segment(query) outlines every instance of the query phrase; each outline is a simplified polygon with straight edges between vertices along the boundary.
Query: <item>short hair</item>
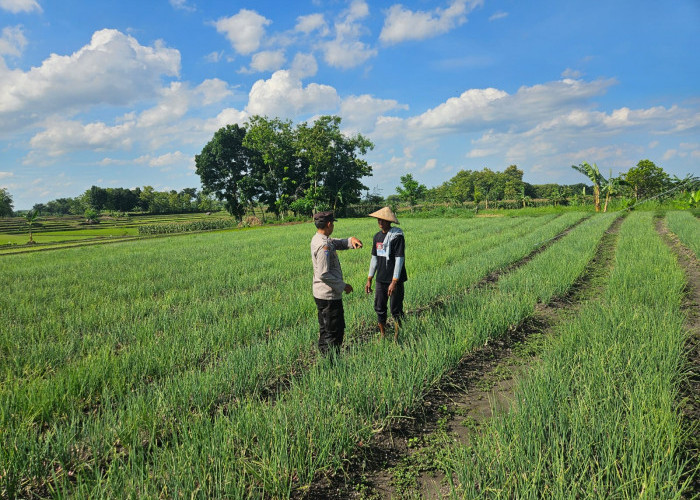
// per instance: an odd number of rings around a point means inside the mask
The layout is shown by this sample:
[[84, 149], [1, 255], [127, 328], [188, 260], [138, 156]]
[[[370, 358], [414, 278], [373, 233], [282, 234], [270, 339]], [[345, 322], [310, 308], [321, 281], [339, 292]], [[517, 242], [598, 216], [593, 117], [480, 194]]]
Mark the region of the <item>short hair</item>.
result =
[[317, 229], [323, 229], [327, 226], [330, 221], [320, 220], [319, 220], [314, 221], [314, 222]]

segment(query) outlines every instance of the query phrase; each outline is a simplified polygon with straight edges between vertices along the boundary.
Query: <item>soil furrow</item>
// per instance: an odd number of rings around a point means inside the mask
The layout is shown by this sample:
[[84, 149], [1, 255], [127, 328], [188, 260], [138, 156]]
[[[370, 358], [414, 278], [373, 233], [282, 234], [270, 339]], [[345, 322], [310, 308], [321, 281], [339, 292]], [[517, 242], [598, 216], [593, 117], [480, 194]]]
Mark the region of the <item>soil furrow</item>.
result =
[[[450, 494], [440, 464], [446, 448], [456, 442], [467, 443], [484, 421], [492, 416], [494, 408], [506, 411], [512, 399], [517, 380], [536, 362], [547, 337], [553, 335], [558, 325], [575, 315], [585, 302], [598, 299], [604, 291], [613, 263], [617, 237], [623, 218], [621, 217], [606, 231], [597, 248], [594, 257], [566, 295], [537, 306], [535, 313], [518, 325], [513, 325], [506, 334], [464, 357], [456, 368], [425, 396], [422, 407], [407, 417], [394, 421], [369, 444], [364, 447], [362, 456], [354, 459], [346, 469], [346, 475], [323, 478], [313, 485], [303, 498], [326, 499], [444, 498]], [[481, 280], [475, 287], [494, 286], [500, 276], [526, 264], [536, 255], [569, 232], [572, 227], [508, 268]]]

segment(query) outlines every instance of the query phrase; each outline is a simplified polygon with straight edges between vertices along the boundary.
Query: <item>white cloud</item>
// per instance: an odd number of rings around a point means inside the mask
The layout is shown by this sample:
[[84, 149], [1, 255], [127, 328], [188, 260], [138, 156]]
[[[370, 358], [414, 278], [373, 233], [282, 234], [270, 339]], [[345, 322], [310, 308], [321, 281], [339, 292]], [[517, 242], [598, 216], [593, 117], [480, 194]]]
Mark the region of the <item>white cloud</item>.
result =
[[142, 46], [132, 37], [115, 30], [102, 30], [94, 33], [90, 43], [69, 56], [52, 55], [39, 66], [28, 71], [0, 69], [0, 129], [12, 129], [33, 124], [38, 118], [60, 112], [68, 114], [100, 104], [126, 105], [157, 95], [160, 89], [162, 76], [178, 76], [180, 68], [180, 53], [176, 50], [165, 47], [162, 42], [156, 42], [153, 47]]
[[295, 56], [291, 66], [290, 72], [293, 77], [300, 79], [316, 75], [318, 68], [316, 59], [313, 54], [301, 53], [297, 53]]
[[26, 12], [30, 12], [35, 11], [42, 12], [42, 8], [36, 0], [0, 0], [0, 9], [9, 11], [13, 13]]
[[18, 57], [21, 55], [23, 50], [27, 43], [26, 37], [24, 35], [22, 26], [15, 26], [13, 27], [7, 27], [3, 28], [0, 38], [0, 56], [6, 55]]
[[276, 71], [269, 80], [258, 80], [252, 87], [249, 94], [249, 102], [246, 110], [250, 115], [254, 114], [292, 118], [299, 114], [314, 113], [336, 109], [339, 103], [339, 97], [334, 87], [312, 83], [303, 88], [300, 80], [293, 77], [289, 71], [285, 70]]
[[252, 57], [250, 65], [250, 71], [260, 72], [275, 71], [281, 68], [285, 62], [286, 58], [282, 49], [277, 51], [265, 51], [254, 54]]
[[427, 172], [433, 170], [434, 170], [437, 165], [437, 159], [433, 158], [427, 160], [423, 167], [422, 166], [421, 172]]
[[574, 70], [570, 68], [568, 68], [562, 72], [561, 76], [564, 78], [574, 79], [578, 79], [582, 77], [583, 76], [581, 72], [577, 70]]
[[360, 65], [377, 54], [377, 50], [371, 48], [359, 39], [366, 30], [358, 21], [369, 15], [369, 8], [363, 0], [355, 0], [347, 10], [342, 13], [339, 19], [334, 25], [335, 33], [335, 39], [320, 44], [326, 63], [331, 66], [343, 69], [349, 69]]
[[70, 151], [85, 150], [129, 149], [133, 143], [129, 133], [133, 126], [132, 124], [122, 124], [111, 127], [101, 122], [95, 122], [84, 125], [76, 121], [62, 120], [53, 120], [46, 124], [45, 130], [36, 134], [30, 141], [31, 147], [35, 150], [41, 150], [50, 156], [55, 157]]
[[246, 55], [255, 52], [260, 46], [262, 39], [265, 35], [265, 27], [272, 23], [270, 20], [252, 10], [245, 9], [241, 9], [238, 14], [225, 18], [221, 18], [214, 23], [218, 32], [224, 34], [235, 50], [241, 54]]
[[181, 10], [192, 12], [196, 10], [194, 6], [189, 4], [187, 0], [169, 0], [170, 3], [172, 7], [176, 9]]
[[216, 63], [222, 60], [224, 54], [223, 51], [215, 51], [208, 54], [204, 57], [205, 61], [212, 63]]
[[493, 21], [503, 19], [507, 17], [509, 13], [501, 11], [498, 11], [489, 17], [489, 21]]
[[44, 129], [33, 136], [29, 142], [35, 153], [31, 160], [41, 151], [51, 157], [55, 157], [79, 150], [90, 150], [95, 151], [129, 149], [135, 144], [146, 145], [153, 149], [168, 143], [185, 143], [200, 140], [208, 131], [201, 121], [185, 118], [190, 110], [217, 103], [232, 94], [225, 81], [209, 78], [193, 89], [180, 82], [174, 82], [168, 87], [161, 90], [160, 97], [156, 105], [139, 113], [130, 112], [117, 119], [112, 126], [101, 122], [93, 122], [84, 124], [76, 120], [48, 119], [43, 124]]
[[380, 40], [385, 43], [390, 44], [400, 43], [409, 40], [421, 40], [433, 37], [447, 32], [456, 27], [465, 23], [467, 19], [466, 15], [478, 6], [482, 5], [482, 0], [454, 0], [446, 9], [437, 8], [430, 12], [422, 11], [412, 11], [399, 4], [392, 5], [387, 12], [382, 30], [380, 34]]
[[0, 179], [4, 179], [9, 178], [14, 176], [14, 174], [15, 173], [11, 172], [0, 171]]
[[343, 99], [340, 108], [340, 114], [343, 120], [343, 128], [364, 133], [369, 133], [375, 128], [377, 119], [380, 115], [394, 110], [403, 109], [408, 109], [408, 106], [399, 104], [396, 100], [380, 99], [375, 98], [367, 94], [358, 96], [350, 96]]
[[294, 30], [300, 32], [308, 34], [317, 30], [321, 36], [326, 36], [329, 32], [328, 26], [323, 15], [321, 14], [310, 14], [312, 15], [301, 16], [297, 17], [297, 23]]

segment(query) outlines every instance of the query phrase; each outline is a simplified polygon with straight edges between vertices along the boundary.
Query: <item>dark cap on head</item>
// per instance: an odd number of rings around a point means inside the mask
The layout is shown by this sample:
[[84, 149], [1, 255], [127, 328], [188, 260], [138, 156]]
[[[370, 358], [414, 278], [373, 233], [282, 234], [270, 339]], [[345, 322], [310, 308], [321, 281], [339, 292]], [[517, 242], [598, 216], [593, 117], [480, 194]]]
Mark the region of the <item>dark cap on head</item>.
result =
[[313, 218], [315, 222], [319, 222], [326, 223], [335, 221], [334, 212], [332, 211], [326, 211], [322, 212], [319, 212], [313, 215]]

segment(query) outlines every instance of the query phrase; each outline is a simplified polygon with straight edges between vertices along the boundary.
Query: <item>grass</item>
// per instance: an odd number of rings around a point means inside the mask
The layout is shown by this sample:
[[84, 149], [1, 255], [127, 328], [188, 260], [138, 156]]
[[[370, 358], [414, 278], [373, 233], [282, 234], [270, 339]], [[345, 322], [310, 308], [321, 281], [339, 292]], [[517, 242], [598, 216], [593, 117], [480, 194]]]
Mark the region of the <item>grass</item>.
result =
[[[492, 271], [503, 270], [581, 220], [585, 214], [569, 213], [532, 218], [456, 219], [445, 225], [409, 218], [404, 224], [408, 256], [407, 310], [424, 310], [407, 318], [398, 344], [368, 339], [367, 326], [375, 323], [370, 298], [358, 292], [346, 297], [347, 349], [339, 358], [317, 358], [313, 346], [318, 332], [311, 298], [308, 244], [314, 228], [304, 225], [138, 241], [110, 247], [110, 252], [90, 247], [53, 252], [50, 262], [37, 255], [19, 255], [0, 260], [0, 272], [10, 278], [10, 290], [0, 298], [2, 316], [0, 399], [0, 492], [5, 495], [104, 497], [116, 496], [285, 497], [302, 493], [320, 476], [341, 471], [350, 457], [360, 455], [375, 431], [411, 412], [429, 388], [465, 354], [532, 314], [536, 304], [565, 293], [585, 268], [615, 213], [590, 217], [523, 266], [504, 274], [494, 287], [471, 288]], [[347, 251], [340, 256], [347, 280], [360, 290], [370, 260], [367, 251]], [[335, 236], [354, 235], [368, 242], [377, 227], [363, 220], [339, 222]], [[632, 266], [638, 255], [629, 243], [617, 260]], [[647, 322], [666, 321], [665, 308], [648, 308]], [[618, 277], [625, 296], [633, 296], [639, 285]], [[635, 482], [644, 472], [620, 461]], [[602, 356], [622, 360], [625, 350], [603, 351]], [[655, 253], [660, 250], [644, 239], [634, 241]], [[662, 253], [655, 271], [668, 269]], [[484, 460], [495, 460], [499, 450], [490, 449]], [[642, 221], [627, 232], [645, 227]]]
[[684, 486], [680, 479], [683, 471], [682, 446], [684, 438], [677, 407], [679, 382], [683, 372], [683, 316], [680, 311], [684, 277], [673, 256], [652, 228], [653, 213], [633, 213], [622, 225], [615, 263], [604, 300], [589, 302], [577, 317], [563, 327], [559, 340], [542, 354], [543, 361], [518, 387], [513, 411], [493, 420], [469, 448], [457, 447], [446, 462], [446, 467], [455, 479], [454, 496], [474, 498], [539, 498], [543, 495], [558, 498], [681, 498]]

